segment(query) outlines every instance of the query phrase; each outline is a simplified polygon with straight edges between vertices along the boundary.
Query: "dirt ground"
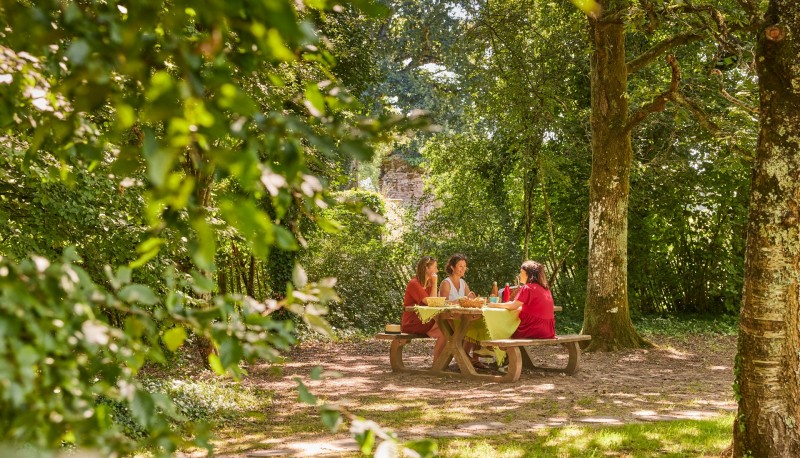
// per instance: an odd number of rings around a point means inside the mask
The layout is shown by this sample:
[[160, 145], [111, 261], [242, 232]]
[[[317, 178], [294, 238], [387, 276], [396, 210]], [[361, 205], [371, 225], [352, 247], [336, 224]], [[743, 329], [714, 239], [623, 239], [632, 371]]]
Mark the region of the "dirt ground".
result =
[[[326, 433], [312, 407], [298, 403], [295, 377], [300, 377], [314, 393], [327, 402], [341, 403], [350, 410], [391, 428], [402, 438], [495, 434], [512, 428], [518, 431], [579, 423], [612, 425], [634, 422], [711, 418], [736, 412], [732, 389], [736, 339], [731, 336], [698, 335], [682, 337], [647, 336], [656, 348], [604, 353], [583, 353], [581, 371], [572, 376], [540, 371], [524, 372], [517, 383], [487, 383], [390, 372], [388, 358], [389, 343], [384, 341], [352, 343], [306, 343], [295, 349], [280, 374], [265, 366], [251, 367], [246, 383], [271, 391], [274, 417], [255, 431], [243, 428], [229, 440], [216, 441], [220, 456], [312, 456], [341, 454], [353, 449], [354, 444], [345, 431], [334, 434]], [[431, 365], [432, 341], [414, 341], [405, 348], [406, 367]], [[566, 350], [554, 347], [539, 347], [534, 349], [541, 365], [566, 365]], [[343, 377], [312, 381], [308, 376], [314, 366], [341, 373]]]

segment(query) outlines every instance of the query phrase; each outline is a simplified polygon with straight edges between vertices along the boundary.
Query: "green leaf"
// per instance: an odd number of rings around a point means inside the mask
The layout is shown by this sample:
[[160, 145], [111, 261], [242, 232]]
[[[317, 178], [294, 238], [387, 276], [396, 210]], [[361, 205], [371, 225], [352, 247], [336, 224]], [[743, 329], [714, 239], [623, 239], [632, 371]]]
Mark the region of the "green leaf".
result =
[[153, 305], [158, 302], [158, 298], [149, 287], [139, 284], [134, 284], [123, 287], [118, 293], [118, 297], [124, 301], [130, 303], [140, 303], [146, 305]]
[[137, 246], [136, 251], [139, 253], [145, 253], [150, 251], [156, 249], [165, 243], [164, 239], [156, 237], [151, 237], [146, 240]]
[[183, 327], [175, 327], [165, 332], [162, 339], [167, 347], [170, 351], [174, 352], [182, 346], [187, 337], [187, 333]]
[[285, 44], [279, 32], [275, 29], [271, 29], [267, 31], [266, 45], [268, 50], [276, 60], [291, 61], [295, 59], [295, 55]]
[[129, 105], [122, 103], [116, 106], [116, 120], [118, 129], [123, 130], [127, 129], [133, 126], [136, 120], [136, 116], [133, 108]]
[[306, 313], [304, 314], [304, 318], [307, 324], [314, 330], [325, 336], [329, 337], [333, 337], [333, 333], [330, 323], [322, 317], [316, 314], [308, 313], [310, 307], [306, 307]]
[[372, 429], [368, 429], [362, 433], [354, 435], [356, 440], [360, 446], [360, 449], [362, 453], [367, 455], [371, 454], [375, 441], [375, 434]]
[[222, 365], [218, 356], [212, 353], [208, 356], [209, 364], [212, 370], [219, 375], [225, 375], [225, 370]]
[[346, 140], [341, 143], [340, 148], [343, 152], [353, 157], [358, 160], [364, 161], [372, 159], [373, 149], [368, 145], [362, 141], [358, 140]]
[[306, 386], [304, 385], [299, 377], [294, 378], [298, 385], [298, 397], [299, 401], [312, 405], [316, 405], [318, 399], [314, 395], [310, 393]]
[[304, 4], [309, 7], [313, 9], [319, 10], [323, 10], [327, 7], [327, 3], [326, 0], [304, 0]]
[[175, 153], [173, 149], [163, 149], [159, 147], [155, 134], [152, 129], [146, 127], [142, 148], [142, 152], [146, 160], [148, 177], [155, 187], [160, 188], [164, 186], [168, 175], [172, 168]]
[[372, 0], [352, 0], [352, 3], [359, 9], [368, 15], [374, 17], [380, 18], [387, 17], [391, 13], [391, 9], [387, 6], [378, 1]]
[[140, 253], [140, 257], [130, 263], [129, 268], [138, 268], [143, 266], [158, 254], [161, 246], [165, 243], [164, 239], [156, 237], [151, 237], [143, 242], [136, 248], [136, 252]]
[[219, 349], [221, 365], [225, 368], [229, 368], [237, 365], [243, 356], [243, 352], [241, 344], [236, 338], [226, 338], [221, 344]]
[[132, 417], [136, 420], [138, 424], [146, 428], [150, 423], [155, 407], [154, 401], [150, 394], [140, 390], [136, 390], [134, 397], [130, 407]]
[[68, 60], [72, 63], [76, 65], [82, 65], [85, 61], [89, 54], [91, 50], [87, 42], [82, 39], [77, 39], [71, 43], [65, 54]]
[[309, 377], [313, 380], [320, 380], [323, 369], [321, 366], [315, 366], [311, 371]]
[[213, 280], [207, 276], [193, 269], [191, 272], [191, 274], [193, 281], [192, 288], [198, 293], [204, 293], [213, 291], [215, 287]]
[[338, 234], [342, 229], [342, 225], [335, 220], [331, 219], [321, 216], [319, 216], [316, 221], [317, 225], [325, 232], [331, 234]]
[[220, 205], [220, 209], [224, 218], [234, 226], [249, 242], [255, 256], [261, 259], [266, 259], [269, 252], [270, 245], [273, 243], [276, 231], [271, 230], [273, 225], [266, 213], [255, 205], [253, 201], [247, 200], [236, 202], [229, 200], [223, 200]]
[[274, 225], [273, 229], [277, 246], [281, 249], [287, 251], [296, 251], [299, 247], [299, 246], [293, 234], [287, 229], [279, 225]]
[[198, 267], [204, 270], [211, 271], [214, 269], [214, 259], [216, 252], [216, 241], [214, 233], [211, 227], [204, 218], [196, 218], [192, 220], [192, 226], [195, 231], [196, 238], [190, 246], [190, 250], [192, 259]]
[[132, 273], [131, 269], [125, 266], [122, 266], [117, 269], [116, 280], [122, 285], [126, 285], [130, 283], [132, 278]]
[[571, 0], [573, 4], [574, 4], [586, 14], [589, 15], [595, 14], [599, 14], [601, 10], [601, 5], [594, 0]]
[[341, 414], [337, 409], [334, 409], [327, 406], [323, 406], [320, 413], [322, 422], [332, 433], [336, 433], [343, 422]]
[[420, 455], [421, 458], [426, 458], [436, 456], [438, 453], [438, 445], [436, 441], [429, 439], [423, 439], [421, 440], [411, 441], [403, 443], [403, 447], [413, 451]]
[[314, 117], [321, 117], [325, 115], [326, 110], [325, 101], [316, 83], [311, 83], [306, 86], [305, 92], [306, 102], [306, 106]]

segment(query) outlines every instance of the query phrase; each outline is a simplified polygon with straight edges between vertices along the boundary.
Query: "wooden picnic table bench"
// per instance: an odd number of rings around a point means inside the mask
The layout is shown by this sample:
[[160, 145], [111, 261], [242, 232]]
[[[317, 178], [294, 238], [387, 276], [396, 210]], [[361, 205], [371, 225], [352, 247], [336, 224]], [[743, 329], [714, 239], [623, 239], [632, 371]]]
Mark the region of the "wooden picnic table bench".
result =
[[[519, 339], [485, 340], [480, 342], [481, 346], [501, 349], [508, 354], [508, 366], [505, 374], [497, 375], [478, 373], [463, 350], [463, 338], [470, 320], [482, 317], [481, 309], [468, 309], [456, 308], [441, 313], [435, 317], [447, 341], [445, 349], [430, 369], [408, 369], [403, 362], [403, 347], [415, 339], [429, 339], [428, 335], [401, 333], [397, 334], [381, 333], [376, 335], [377, 340], [391, 340], [390, 355], [390, 364], [393, 371], [452, 377], [468, 378], [478, 380], [506, 382], [516, 382], [519, 378], [523, 367], [532, 369], [557, 371], [572, 375], [580, 368], [580, 351], [579, 342], [592, 339], [587, 335], [564, 335], [551, 339]], [[569, 358], [566, 368], [561, 369], [535, 366], [529, 346], [562, 345], [568, 350]], [[453, 372], [445, 370], [454, 358], [461, 372]], [[457, 328], [452, 325], [452, 318], [460, 318], [460, 323]]]

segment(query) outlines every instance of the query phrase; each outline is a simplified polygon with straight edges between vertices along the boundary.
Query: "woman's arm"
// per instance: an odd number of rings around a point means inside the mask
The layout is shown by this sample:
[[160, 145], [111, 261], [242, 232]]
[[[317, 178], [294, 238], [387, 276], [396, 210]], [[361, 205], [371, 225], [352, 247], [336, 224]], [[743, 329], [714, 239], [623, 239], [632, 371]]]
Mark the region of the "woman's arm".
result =
[[439, 291], [439, 296], [442, 297], [449, 298], [450, 288], [449, 282], [445, 280], [441, 283]]
[[521, 308], [523, 304], [521, 301], [516, 300], [511, 302], [501, 303], [491, 303], [487, 304], [488, 307], [497, 308], [501, 308], [509, 310], [516, 310]]
[[471, 299], [476, 297], [475, 293], [471, 291], [468, 285], [469, 284], [465, 282], [465, 291], [466, 297], [470, 298]]

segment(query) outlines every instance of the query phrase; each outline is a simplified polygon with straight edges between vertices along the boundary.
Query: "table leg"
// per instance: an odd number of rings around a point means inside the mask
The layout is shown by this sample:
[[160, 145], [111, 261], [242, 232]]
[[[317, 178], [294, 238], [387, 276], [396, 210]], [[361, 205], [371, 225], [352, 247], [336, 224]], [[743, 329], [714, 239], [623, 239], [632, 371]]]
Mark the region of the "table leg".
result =
[[455, 359], [462, 374], [477, 375], [475, 369], [463, 348], [464, 338], [470, 323], [474, 319], [465, 316], [459, 319], [457, 325], [451, 320], [437, 316], [436, 321], [446, 340], [445, 346], [439, 357], [434, 362], [432, 369], [433, 372], [443, 372], [452, 359]]

